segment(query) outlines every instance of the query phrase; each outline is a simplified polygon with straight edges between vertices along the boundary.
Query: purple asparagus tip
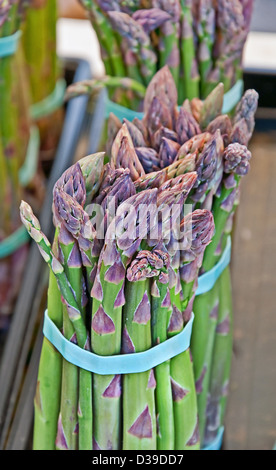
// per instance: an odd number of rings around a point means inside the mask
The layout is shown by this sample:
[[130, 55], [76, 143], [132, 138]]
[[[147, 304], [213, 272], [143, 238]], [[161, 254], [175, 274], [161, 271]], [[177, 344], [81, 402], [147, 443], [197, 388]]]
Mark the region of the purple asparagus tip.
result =
[[155, 277], [159, 275], [161, 271], [165, 272], [168, 268], [169, 264], [169, 255], [165, 251], [159, 250], [147, 251], [149, 250], [141, 250], [131, 264], [127, 271], [127, 279], [131, 282], [135, 282], [140, 280], [144, 280], [150, 277]]
[[133, 13], [132, 18], [136, 21], [143, 27], [144, 31], [148, 34], [159, 27], [167, 21], [171, 19], [171, 15], [166, 12], [158, 8], [149, 8], [147, 9], [138, 9]]
[[234, 173], [239, 176], [243, 176], [247, 174], [250, 168], [250, 164], [249, 162], [251, 158], [252, 154], [245, 145], [242, 145], [238, 143], [233, 143], [228, 146], [225, 150], [223, 155], [224, 159], [224, 173]]
[[[181, 258], [182, 262], [189, 262], [194, 260], [200, 256], [204, 251], [207, 245], [211, 242], [214, 232], [215, 227], [214, 222], [214, 218], [211, 212], [207, 210], [198, 209], [188, 214], [183, 219], [180, 224], [181, 242], [183, 244], [183, 248], [181, 251]], [[188, 247], [184, 247], [186, 243]]]
[[84, 206], [86, 199], [86, 191], [85, 182], [81, 167], [78, 161], [77, 163], [68, 168], [57, 181], [54, 186], [53, 194], [55, 195], [56, 192], [61, 189], [66, 193], [76, 200], [81, 206]]

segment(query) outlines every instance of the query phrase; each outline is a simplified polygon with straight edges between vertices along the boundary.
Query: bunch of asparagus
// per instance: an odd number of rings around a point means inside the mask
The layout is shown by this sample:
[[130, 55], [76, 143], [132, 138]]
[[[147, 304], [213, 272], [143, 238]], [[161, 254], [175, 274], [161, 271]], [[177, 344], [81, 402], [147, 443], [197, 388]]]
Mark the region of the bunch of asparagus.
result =
[[[67, 339], [80, 347], [102, 356], [133, 354], [147, 350], [181, 332], [192, 315], [192, 299], [204, 253], [214, 234], [214, 221], [211, 212], [205, 209], [185, 210], [185, 203], [198, 183], [198, 176], [195, 170], [180, 174], [166, 173], [162, 179], [156, 177], [154, 187], [143, 187], [141, 180], [145, 175], [129, 135], [122, 132], [113, 143], [111, 161], [104, 164], [104, 152], [85, 157], [70, 167], [55, 184], [53, 195], [53, 219], [56, 229], [52, 246], [42, 232], [38, 221], [29, 205], [22, 201], [20, 209], [22, 220], [50, 268], [48, 296], [48, 315]], [[50, 342], [44, 338], [39, 369], [35, 402], [34, 449], [163, 449], [199, 449], [198, 418], [195, 384], [190, 349], [145, 372], [124, 374], [97, 374], [79, 368], [63, 359]]]
[[[248, 145], [254, 129], [258, 95], [255, 90], [247, 90], [235, 110], [233, 118], [222, 114], [224, 87], [221, 83], [203, 100], [196, 98], [184, 101], [183, 105], [178, 109], [177, 89], [169, 69], [166, 65], [154, 77], [147, 88], [144, 103], [144, 118], [139, 121], [136, 117], [132, 122], [125, 119], [121, 123], [116, 116], [111, 113], [108, 122], [108, 134], [107, 151], [113, 164], [130, 168], [137, 179], [135, 184], [140, 190], [159, 186], [167, 179], [193, 171], [197, 172], [198, 178], [185, 203], [191, 204], [193, 209], [209, 209], [214, 216], [215, 232], [212, 241], [204, 252], [200, 274], [207, 272], [217, 264], [226, 246], [228, 237], [232, 232], [232, 222], [239, 200], [241, 178], [249, 172], [251, 155]], [[191, 343], [198, 402], [200, 436], [202, 445], [209, 443], [223, 423], [232, 353], [232, 325], [231, 282], [228, 267], [210, 292], [195, 297], [193, 306], [195, 317]], [[119, 156], [114, 155], [117, 139], [120, 143], [123, 135], [129, 143], [128, 148], [122, 147]], [[136, 159], [135, 167], [131, 166], [128, 158], [130, 148]], [[208, 433], [209, 437], [204, 438], [207, 415], [210, 429]], [[186, 276], [182, 268], [182, 275]]]
[[[224, 83], [225, 91], [229, 90], [242, 75], [242, 54], [249, 30], [254, 0], [155, 0], [149, 1], [79, 0], [87, 11], [93, 27], [100, 43], [101, 53], [107, 75], [133, 78], [147, 86], [156, 72], [165, 65], [169, 66], [177, 87], [180, 103], [186, 98], [191, 99], [195, 97], [205, 98], [219, 82]], [[131, 94], [115, 93], [112, 97], [115, 101], [135, 109], [136, 104]]]
[[[22, 196], [23, 189], [19, 179], [19, 171], [24, 161], [30, 136], [30, 126], [28, 85], [25, 79], [24, 70], [22, 66], [22, 53], [20, 44], [15, 54], [0, 57], [0, 182], [0, 244], [21, 225], [18, 207]], [[26, 246], [7, 256], [0, 256], [0, 330], [5, 329], [9, 320], [12, 306], [17, 293], [26, 254]], [[0, 36], [2, 40], [17, 33], [22, 23], [24, 10], [26, 1], [21, 0], [0, 0]]]
[[[36, 105], [49, 97], [54, 91], [57, 83], [60, 78], [62, 73], [56, 49], [56, 26], [58, 13], [57, 12], [57, 0], [28, 0], [29, 4], [25, 16], [22, 38], [24, 53], [24, 57], [27, 75], [30, 83], [31, 104]], [[49, 153], [51, 154], [56, 147], [60, 134], [63, 121], [63, 107], [59, 106], [58, 109], [50, 113], [35, 119], [40, 131], [40, 142], [42, 155], [47, 157]]]

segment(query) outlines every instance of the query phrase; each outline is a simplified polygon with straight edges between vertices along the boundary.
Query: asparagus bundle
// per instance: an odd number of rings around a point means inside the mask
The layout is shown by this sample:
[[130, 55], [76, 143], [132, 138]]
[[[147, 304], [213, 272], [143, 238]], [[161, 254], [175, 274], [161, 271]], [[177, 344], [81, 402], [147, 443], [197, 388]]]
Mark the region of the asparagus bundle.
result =
[[[59, 80], [62, 75], [60, 64], [57, 56], [56, 45], [57, 0], [29, 0], [29, 6], [25, 16], [23, 28], [22, 40], [26, 71], [30, 84], [31, 104], [37, 106], [54, 93]], [[59, 104], [54, 105], [53, 111], [42, 111], [42, 117], [37, 118], [35, 113], [34, 118], [40, 132], [40, 146], [44, 156], [52, 152], [56, 147], [60, 135], [63, 118], [63, 95], [59, 100]]]
[[[191, 99], [195, 97], [205, 98], [219, 82], [223, 82], [226, 92], [241, 78], [243, 49], [249, 30], [253, 4], [253, 0], [216, 0], [172, 0], [168, 1], [158, 0], [133, 2], [92, 0], [79, 0], [86, 10], [99, 40], [102, 57], [107, 75], [116, 76], [127, 76], [147, 85], [157, 71], [165, 65], [169, 66], [177, 87], [180, 103], [186, 98]], [[129, 94], [115, 92], [111, 94], [112, 99], [118, 103], [137, 109], [138, 102]]]
[[[194, 99], [189, 101], [185, 100], [181, 107], [177, 108], [177, 92], [173, 78], [166, 66], [158, 72], [147, 87], [144, 103], [144, 117], [140, 121], [136, 118], [131, 122], [124, 118], [122, 123], [111, 113], [109, 120], [109, 140], [107, 148], [112, 148], [112, 141], [116, 146], [116, 139], [123, 134], [132, 144], [138, 158], [136, 168], [141, 165], [139, 178], [134, 183], [140, 189], [158, 187], [163, 184], [169, 184], [170, 179], [194, 170], [198, 175], [197, 180], [190, 193], [187, 202], [191, 204], [193, 209], [210, 209], [214, 215], [215, 231], [212, 243], [206, 248], [200, 272], [202, 274], [212, 269], [219, 260], [226, 246], [228, 225], [237, 207], [241, 178], [248, 172], [251, 155], [247, 147], [254, 130], [254, 118], [258, 101], [258, 94], [253, 90], [247, 90], [238, 104], [232, 119], [221, 112], [224, 86], [220, 83], [204, 100]], [[195, 318], [191, 343], [198, 400], [200, 436], [203, 442], [212, 361], [215, 361], [213, 351], [219, 311], [219, 280], [211, 291], [196, 297], [194, 303]], [[225, 349], [225, 360], [229, 362], [232, 352], [230, 347]], [[128, 166], [127, 160], [120, 160], [120, 164]], [[226, 290], [231, 290], [231, 285]]]
[[[22, 58], [20, 44], [14, 54], [3, 55], [0, 59], [0, 154], [0, 244], [21, 226], [18, 206], [24, 190], [19, 178], [19, 171], [25, 159], [30, 135], [30, 124], [28, 90], [25, 80], [24, 71], [22, 65]], [[5, 328], [9, 323], [13, 304], [19, 288], [19, 284], [26, 254], [27, 247], [24, 246], [16, 250], [8, 250], [8, 255], [2, 252], [0, 256], [0, 329]], [[11, 1], [4, 0], [0, 1], [0, 38], [3, 42], [9, 37], [19, 35], [23, 17], [23, 8], [26, 4], [21, 0]], [[6, 50], [4, 45], [0, 47], [1, 51]]]
[[[129, 134], [122, 130], [116, 137], [112, 146], [110, 162], [103, 165], [104, 154], [89, 155], [70, 167], [55, 184], [53, 196], [53, 218], [56, 229], [53, 247], [41, 231], [39, 222], [26, 202], [21, 202], [21, 218], [51, 270], [48, 294], [48, 314], [69, 341], [102, 356], [144, 351], [181, 331], [190, 318], [193, 289], [187, 288], [187, 277], [183, 275], [180, 283], [180, 265], [175, 262], [180, 252], [182, 265], [193, 263], [194, 268], [189, 282], [196, 285], [203, 254], [213, 234], [214, 227], [212, 214], [207, 210], [197, 210], [183, 217], [184, 206], [197, 181], [197, 173], [193, 171], [167, 178], [154, 187], [142, 187], [139, 180], [146, 175], [139, 161]], [[195, 383], [189, 350], [152, 370], [134, 374], [119, 375], [91, 374], [60, 358], [59, 354], [45, 337], [40, 363], [35, 404], [34, 448], [39, 449], [192, 449], [199, 448]], [[178, 249], [176, 228], [179, 219], [181, 239], [185, 240]], [[170, 422], [173, 432], [169, 437], [165, 422]], [[47, 358], [53, 368], [49, 370]]]

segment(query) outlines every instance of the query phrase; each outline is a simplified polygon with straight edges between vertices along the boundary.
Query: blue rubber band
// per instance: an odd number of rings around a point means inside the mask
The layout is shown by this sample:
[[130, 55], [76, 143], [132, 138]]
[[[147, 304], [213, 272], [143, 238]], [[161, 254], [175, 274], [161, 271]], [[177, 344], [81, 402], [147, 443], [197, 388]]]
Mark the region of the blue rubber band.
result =
[[63, 105], [65, 92], [66, 88], [66, 83], [65, 79], [61, 78], [61, 79], [57, 80], [55, 88], [51, 94], [41, 101], [32, 105], [30, 110], [31, 116], [33, 120], [37, 120], [50, 115], [58, 109]]
[[17, 51], [18, 45], [19, 40], [21, 35], [21, 31], [20, 30], [12, 34], [12, 35], [0, 38], [0, 58], [1, 58], [13, 55]]
[[196, 292], [196, 296], [203, 294], [210, 291], [224, 270], [229, 264], [231, 260], [231, 238], [230, 235], [227, 240], [226, 247], [218, 263], [209, 271], [198, 277], [198, 287]]
[[107, 119], [111, 113], [115, 114], [117, 118], [119, 118], [122, 122], [124, 118], [132, 122], [135, 117], [139, 119], [140, 120], [142, 120], [144, 116], [144, 112], [138, 112], [125, 107], [112, 101], [106, 95], [105, 110], [105, 118]]
[[66, 339], [49, 317], [46, 309], [44, 317], [43, 334], [48, 339], [67, 361], [81, 368], [100, 375], [112, 375], [138, 373], [147, 371], [187, 350], [190, 344], [194, 314], [191, 318], [182, 331], [178, 334], [144, 352], [106, 356], [100, 356], [84, 349]]
[[244, 83], [242, 79], [239, 79], [235, 84], [229, 91], [225, 93], [224, 98], [222, 112], [224, 114], [226, 114], [233, 110], [233, 108], [237, 105], [241, 98], [243, 93], [244, 87]]
[[40, 147], [40, 135], [39, 130], [36, 126], [32, 126], [30, 130], [30, 138], [28, 146], [24, 163], [19, 171], [19, 179], [22, 186], [25, 187], [28, 185], [35, 175], [37, 170], [38, 163], [38, 159]]
[[220, 450], [222, 445], [223, 438], [224, 432], [224, 427], [222, 426], [219, 430], [217, 435], [213, 442], [212, 442], [207, 446], [202, 449], [203, 450]]
[[29, 241], [30, 241], [30, 237], [28, 232], [25, 227], [23, 225], [12, 234], [11, 235], [0, 242], [0, 259], [2, 259], [12, 254], [18, 249], [22, 247], [24, 245]]
[[[121, 121], [125, 118], [132, 122], [135, 117], [141, 120], [144, 116], [144, 112], [138, 112], [134, 110], [127, 108], [119, 104], [112, 101], [106, 95], [105, 110], [105, 119], [107, 119], [110, 113], [115, 114]], [[233, 110], [240, 100], [242, 96], [244, 85], [243, 80], [239, 79], [236, 83], [229, 91], [225, 93], [223, 103], [222, 113], [225, 114]]]

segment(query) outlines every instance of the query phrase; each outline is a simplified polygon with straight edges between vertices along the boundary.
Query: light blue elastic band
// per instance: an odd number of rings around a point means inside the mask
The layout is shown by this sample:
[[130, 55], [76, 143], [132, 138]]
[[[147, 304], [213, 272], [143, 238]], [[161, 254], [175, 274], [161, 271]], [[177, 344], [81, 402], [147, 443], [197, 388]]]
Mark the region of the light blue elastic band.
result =
[[222, 112], [224, 114], [226, 114], [233, 110], [233, 108], [237, 105], [241, 98], [243, 93], [244, 87], [244, 83], [242, 79], [241, 79], [236, 82], [236, 83], [229, 91], [225, 93], [224, 98]]
[[193, 315], [185, 327], [182, 332], [157, 345], [146, 351], [137, 353], [115, 355], [111, 356], [100, 356], [81, 348], [75, 344], [67, 340], [49, 317], [46, 309], [44, 317], [43, 334], [55, 347], [67, 361], [85, 370], [102, 375], [109, 375], [138, 373], [147, 371], [185, 351], [189, 348], [192, 330], [192, 326], [194, 317]]
[[210, 291], [224, 270], [229, 264], [231, 260], [231, 238], [229, 235], [227, 242], [226, 247], [218, 263], [209, 271], [198, 277], [198, 287], [196, 292], [196, 296], [203, 294]]
[[18, 249], [27, 243], [30, 239], [29, 233], [28, 233], [26, 229], [23, 225], [8, 237], [4, 239], [4, 240], [0, 242], [0, 259], [2, 259], [10, 255], [16, 251]]
[[12, 35], [0, 38], [0, 58], [1, 58], [13, 55], [17, 50], [19, 40], [21, 35], [21, 31], [19, 30]]
[[203, 450], [220, 450], [222, 445], [223, 438], [224, 432], [224, 427], [222, 426], [219, 430], [217, 435], [213, 442], [207, 446], [202, 449]]
[[[115, 114], [121, 121], [125, 118], [132, 122], [135, 117], [141, 120], [144, 116], [144, 112], [137, 112], [123, 106], [112, 101], [106, 95], [105, 112], [105, 118], [107, 119], [110, 113]], [[225, 93], [224, 98], [223, 104], [222, 113], [225, 114], [231, 111], [238, 103], [241, 99], [244, 87], [243, 80], [238, 80], [236, 83], [229, 91]]]
[[40, 135], [39, 130], [36, 126], [32, 126], [30, 130], [30, 138], [28, 146], [24, 163], [19, 171], [19, 179], [22, 186], [25, 187], [28, 185], [35, 175], [37, 170], [39, 152], [40, 148]]
[[125, 117], [128, 121], [132, 121], [136, 117], [140, 120], [144, 118], [144, 113], [142, 112], [137, 112], [128, 108], [125, 107], [112, 101], [106, 95], [105, 110], [105, 118], [107, 119], [111, 113], [115, 114], [122, 122]]
[[55, 88], [51, 94], [41, 101], [32, 105], [30, 110], [32, 119], [35, 120], [45, 117], [51, 114], [61, 107], [63, 104], [66, 87], [66, 82], [64, 78], [57, 80]]

